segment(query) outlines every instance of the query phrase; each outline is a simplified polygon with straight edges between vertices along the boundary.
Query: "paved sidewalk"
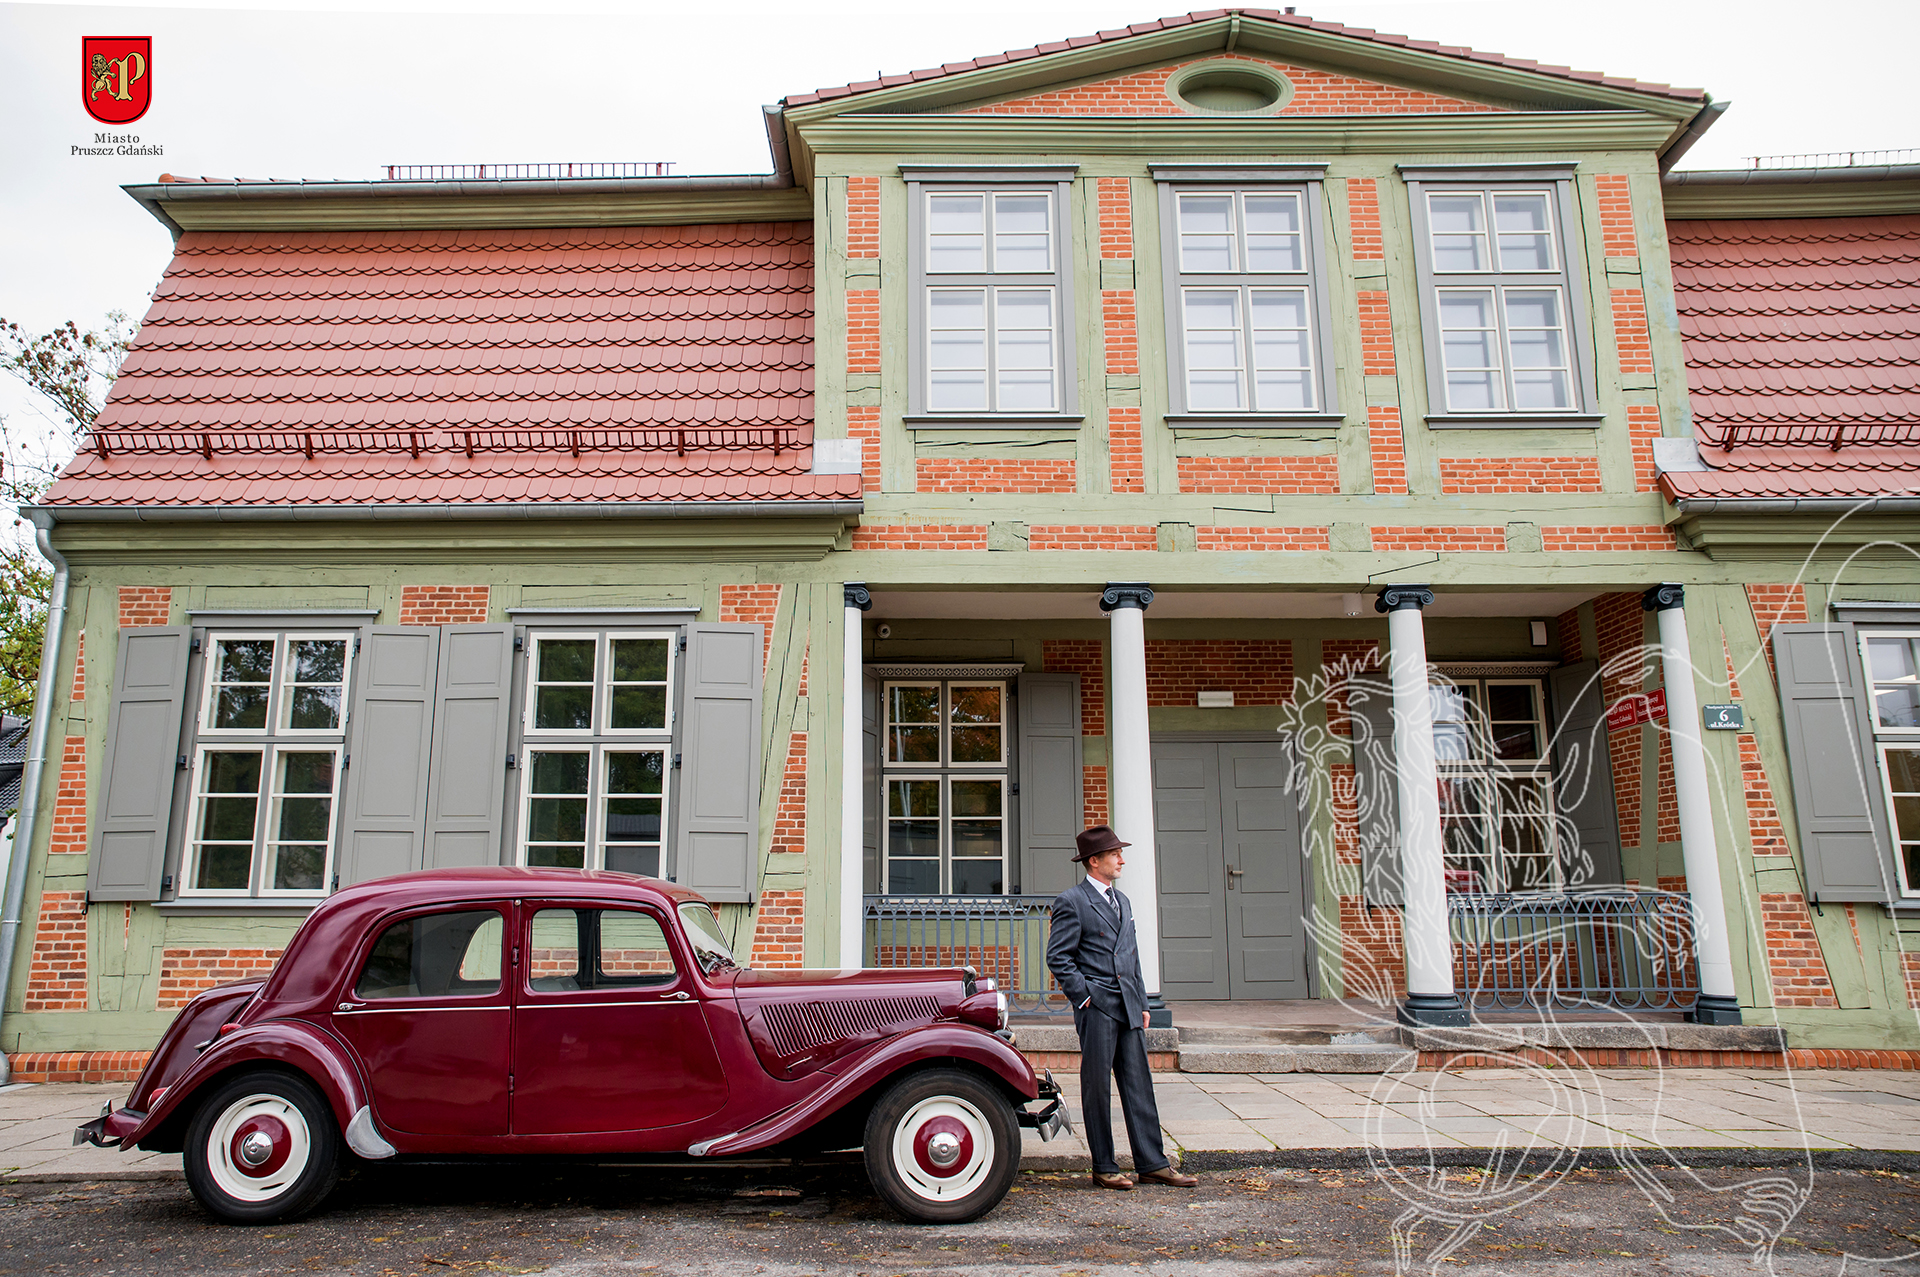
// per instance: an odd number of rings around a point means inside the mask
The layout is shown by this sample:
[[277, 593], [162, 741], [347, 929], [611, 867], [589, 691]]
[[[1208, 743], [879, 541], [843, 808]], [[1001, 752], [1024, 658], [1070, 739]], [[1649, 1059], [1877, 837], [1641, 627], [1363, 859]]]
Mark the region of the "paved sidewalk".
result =
[[[1693, 1069], [1555, 1069], [1400, 1074], [1155, 1074], [1155, 1085], [1168, 1146], [1184, 1154], [1427, 1147], [1439, 1151], [1497, 1147], [1746, 1149], [1920, 1153], [1920, 1072]], [[71, 1146], [71, 1131], [109, 1102], [124, 1103], [126, 1085], [47, 1084], [0, 1087], [0, 1177], [91, 1180], [179, 1175], [180, 1156]], [[1084, 1141], [1063, 1136], [1045, 1145], [1027, 1131], [1022, 1162], [1031, 1169], [1083, 1168], [1088, 1164]], [[1078, 1079], [1057, 1074], [1079, 1126]], [[1115, 1108], [1117, 1149], [1128, 1148]]]

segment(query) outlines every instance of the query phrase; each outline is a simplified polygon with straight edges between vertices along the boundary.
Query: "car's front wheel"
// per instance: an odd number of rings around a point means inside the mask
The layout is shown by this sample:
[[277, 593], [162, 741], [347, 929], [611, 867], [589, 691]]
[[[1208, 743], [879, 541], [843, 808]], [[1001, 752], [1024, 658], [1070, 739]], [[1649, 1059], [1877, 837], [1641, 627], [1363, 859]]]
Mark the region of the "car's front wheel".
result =
[[1003, 1199], [1017, 1174], [1021, 1148], [1018, 1124], [1009, 1101], [995, 1087], [972, 1073], [947, 1068], [912, 1073], [889, 1088], [876, 1103], [866, 1124], [864, 1154], [871, 1181], [880, 1195], [904, 1216], [921, 1223], [963, 1223], [984, 1215]]
[[332, 1188], [338, 1176], [341, 1140], [335, 1119], [325, 1099], [306, 1079], [285, 1072], [261, 1071], [240, 1075], [223, 1084], [201, 1104], [190, 1123], [184, 1154], [185, 1174], [192, 1193], [205, 1208], [225, 1222], [264, 1223], [294, 1218], [316, 1207]]

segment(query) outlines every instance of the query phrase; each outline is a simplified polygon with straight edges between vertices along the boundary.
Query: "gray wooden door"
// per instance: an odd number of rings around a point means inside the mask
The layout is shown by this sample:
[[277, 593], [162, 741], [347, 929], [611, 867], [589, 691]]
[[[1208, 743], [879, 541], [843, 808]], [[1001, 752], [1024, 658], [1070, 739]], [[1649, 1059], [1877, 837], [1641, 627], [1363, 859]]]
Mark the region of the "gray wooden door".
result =
[[1298, 799], [1285, 785], [1292, 756], [1284, 740], [1250, 741], [1156, 741], [1153, 748], [1162, 962], [1162, 995], [1168, 999], [1289, 999], [1310, 997], [1302, 879]]

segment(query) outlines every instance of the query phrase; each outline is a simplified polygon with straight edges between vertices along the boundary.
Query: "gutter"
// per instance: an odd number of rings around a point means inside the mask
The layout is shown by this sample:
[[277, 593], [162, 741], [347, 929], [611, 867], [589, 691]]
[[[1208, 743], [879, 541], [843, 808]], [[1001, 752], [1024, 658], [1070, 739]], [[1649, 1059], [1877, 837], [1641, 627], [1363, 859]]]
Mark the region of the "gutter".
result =
[[1705, 133], [1731, 106], [1731, 101], [1715, 102], [1709, 93], [1706, 97], [1706, 103], [1682, 132], [1659, 155], [1659, 170], [1664, 183], [1670, 170]]
[[[24, 510], [35, 526], [35, 542], [41, 554], [55, 567], [30, 739], [23, 771], [19, 817], [6, 859], [4, 900], [0, 904], [0, 1030], [3, 1026], [19, 932], [28, 869], [40, 814], [40, 793], [52, 727], [55, 683], [68, 600], [69, 568], [66, 558], [51, 545], [49, 534], [56, 520], [46, 511]], [[0, 1080], [10, 1080], [10, 1060], [0, 1051]]]
[[1920, 165], [1874, 165], [1870, 166], [1841, 166], [1826, 168], [1709, 170], [1663, 173], [1662, 187], [1736, 187], [1920, 180]]
[[381, 505], [20, 507], [21, 514], [50, 529], [54, 523], [303, 522], [363, 521], [605, 519], [774, 518], [853, 517], [863, 513], [863, 500], [848, 500], [616, 503], [541, 503]]
[[1920, 512], [1920, 496], [1896, 496], [1891, 497], [1707, 498], [1679, 498], [1672, 503], [1683, 514], [1772, 514], [1805, 513], [1833, 514], [1908, 513]]

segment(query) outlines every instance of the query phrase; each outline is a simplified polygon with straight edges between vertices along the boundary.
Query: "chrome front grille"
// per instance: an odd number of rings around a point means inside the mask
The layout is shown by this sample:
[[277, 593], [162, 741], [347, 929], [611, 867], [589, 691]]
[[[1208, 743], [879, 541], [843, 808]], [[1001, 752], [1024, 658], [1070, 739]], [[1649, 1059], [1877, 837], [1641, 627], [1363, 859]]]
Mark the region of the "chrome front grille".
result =
[[767, 1004], [762, 1009], [769, 1038], [781, 1056], [792, 1056], [831, 1041], [880, 1032], [913, 1023], [936, 1019], [939, 1011], [937, 1000], [925, 994], [876, 998]]

